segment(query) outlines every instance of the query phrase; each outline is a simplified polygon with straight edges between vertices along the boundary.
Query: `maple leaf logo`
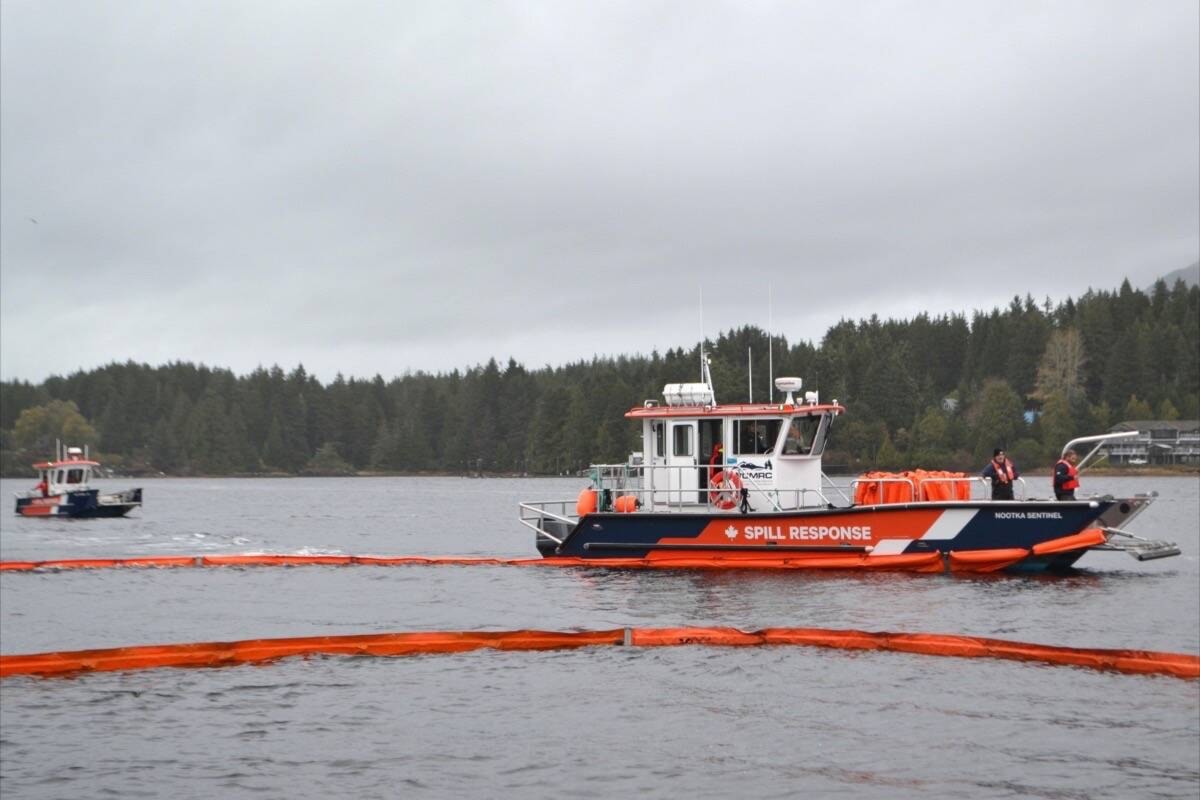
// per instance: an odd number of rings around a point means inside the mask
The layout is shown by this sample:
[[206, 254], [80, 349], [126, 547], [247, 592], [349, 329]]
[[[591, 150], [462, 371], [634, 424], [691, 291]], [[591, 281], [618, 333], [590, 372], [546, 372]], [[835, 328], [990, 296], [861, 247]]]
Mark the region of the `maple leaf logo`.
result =
[[725, 529], [725, 535], [731, 540], [735, 539], [738, 533], [738, 529], [731, 525]]

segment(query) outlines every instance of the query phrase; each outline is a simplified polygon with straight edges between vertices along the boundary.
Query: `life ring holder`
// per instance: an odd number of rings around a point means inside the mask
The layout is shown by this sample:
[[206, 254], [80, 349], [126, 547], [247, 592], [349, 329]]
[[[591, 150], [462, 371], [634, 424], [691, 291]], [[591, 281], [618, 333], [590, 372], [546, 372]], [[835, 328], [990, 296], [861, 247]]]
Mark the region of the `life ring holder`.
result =
[[711, 505], [722, 510], [728, 510], [734, 508], [741, 498], [743, 485], [740, 475], [735, 470], [720, 470], [710, 477], [708, 498]]

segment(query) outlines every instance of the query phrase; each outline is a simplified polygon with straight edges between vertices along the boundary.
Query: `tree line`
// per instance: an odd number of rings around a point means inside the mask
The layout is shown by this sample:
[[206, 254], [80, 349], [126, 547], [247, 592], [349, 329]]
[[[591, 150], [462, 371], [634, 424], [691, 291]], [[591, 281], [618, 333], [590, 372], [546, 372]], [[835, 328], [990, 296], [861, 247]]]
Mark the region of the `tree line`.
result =
[[[361, 471], [564, 474], [597, 462], [620, 462], [641, 446], [640, 430], [622, 414], [646, 398], [660, 399], [664, 383], [699, 381], [699, 343], [660, 354], [599, 358], [533, 371], [511, 359], [444, 373], [415, 372], [388, 380], [338, 377], [325, 384], [302, 368], [260, 367], [247, 375], [184, 361], [155, 366], [126, 361], [40, 382], [0, 382], [0, 471], [9, 476], [29, 475], [28, 464], [51, 455], [54, 441], [88, 446], [110, 466], [130, 473], [183, 475], [294, 474], [349, 474]], [[1025, 467], [1051, 462], [1063, 443], [1074, 436], [1105, 431], [1120, 420], [1200, 418], [1200, 287], [1159, 282], [1148, 292], [1133, 289], [1126, 280], [1116, 292], [1096, 291], [1056, 304], [1015, 297], [1005, 309], [907, 319], [840, 321], [818, 343], [790, 341], [747, 325], [705, 342], [720, 403], [750, 400], [749, 374], [755, 376], [754, 401], [768, 400], [768, 361], [773, 361], [774, 376], [798, 375], [826, 401], [837, 399], [850, 411], [835, 424], [825, 463], [850, 470], [917, 467], [975, 469], [1003, 446]]]

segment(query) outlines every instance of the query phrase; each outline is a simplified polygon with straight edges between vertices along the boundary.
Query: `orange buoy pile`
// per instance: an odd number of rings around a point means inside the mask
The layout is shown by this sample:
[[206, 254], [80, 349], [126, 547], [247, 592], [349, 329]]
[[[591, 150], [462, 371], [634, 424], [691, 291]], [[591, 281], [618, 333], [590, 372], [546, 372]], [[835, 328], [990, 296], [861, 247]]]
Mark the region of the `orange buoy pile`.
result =
[[771, 628], [749, 632], [731, 628], [626, 628], [610, 630], [569, 632], [525, 630], [499, 632], [441, 631], [331, 636], [159, 645], [18, 655], [0, 655], [0, 678], [18, 675], [54, 676], [88, 672], [147, 669], [162, 667], [212, 667], [269, 662], [288, 657], [316, 655], [364, 655], [387, 656], [457, 653], [481, 649], [534, 651], [620, 645], [658, 647], [689, 645], [726, 647], [784, 645], [861, 650], [891, 651], [940, 656], [1018, 660], [1139, 674], [1158, 674], [1190, 679], [1200, 678], [1200, 656], [1152, 651], [1069, 648], [985, 638], [941, 634], [870, 632], [813, 628]]
[[858, 476], [858, 481], [855, 487], [855, 505], [895, 504], [921, 501], [970, 500], [970, 483], [966, 480], [969, 476], [964, 472], [936, 471], [918, 469], [899, 473], [876, 471], [867, 472]]

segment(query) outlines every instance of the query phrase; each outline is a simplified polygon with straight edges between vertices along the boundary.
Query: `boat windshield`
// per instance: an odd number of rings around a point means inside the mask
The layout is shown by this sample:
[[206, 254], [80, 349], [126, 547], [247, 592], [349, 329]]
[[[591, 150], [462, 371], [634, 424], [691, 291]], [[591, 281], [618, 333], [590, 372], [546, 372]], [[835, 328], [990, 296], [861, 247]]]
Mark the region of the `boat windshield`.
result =
[[821, 416], [794, 417], [789, 427], [783, 450], [783, 455], [809, 455], [813, 453], [813, 447], [821, 422]]

